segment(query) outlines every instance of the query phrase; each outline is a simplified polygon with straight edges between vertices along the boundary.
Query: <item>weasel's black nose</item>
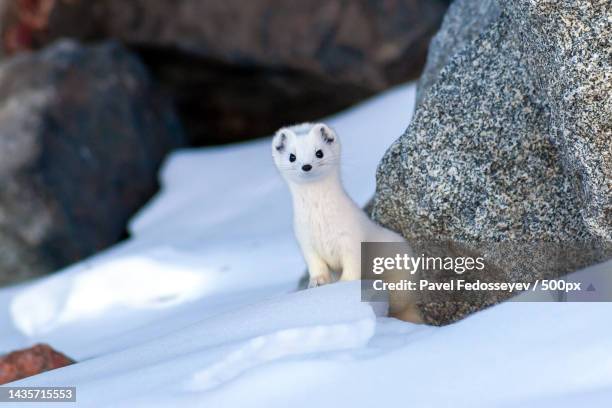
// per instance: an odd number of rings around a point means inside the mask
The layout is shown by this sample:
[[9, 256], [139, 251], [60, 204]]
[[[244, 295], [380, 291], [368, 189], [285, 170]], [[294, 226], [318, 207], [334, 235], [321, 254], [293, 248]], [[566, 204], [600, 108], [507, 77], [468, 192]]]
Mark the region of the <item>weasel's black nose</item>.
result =
[[312, 168], [313, 167], [309, 164], [307, 164], [302, 166], [302, 170], [306, 172], [310, 171]]

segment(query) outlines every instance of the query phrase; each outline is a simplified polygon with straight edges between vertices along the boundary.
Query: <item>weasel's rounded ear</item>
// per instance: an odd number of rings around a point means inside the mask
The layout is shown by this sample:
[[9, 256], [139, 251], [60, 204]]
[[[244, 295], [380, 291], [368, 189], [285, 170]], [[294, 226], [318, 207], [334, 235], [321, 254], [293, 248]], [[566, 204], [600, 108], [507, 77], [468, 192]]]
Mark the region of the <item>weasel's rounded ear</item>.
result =
[[287, 139], [287, 135], [284, 131], [280, 130], [276, 134], [273, 140], [273, 145], [274, 149], [278, 152], [281, 152], [285, 150], [286, 143]]
[[335, 140], [335, 134], [333, 130], [325, 124], [320, 123], [316, 125], [315, 126], [315, 132], [322, 138], [324, 142], [328, 144], [332, 144]]

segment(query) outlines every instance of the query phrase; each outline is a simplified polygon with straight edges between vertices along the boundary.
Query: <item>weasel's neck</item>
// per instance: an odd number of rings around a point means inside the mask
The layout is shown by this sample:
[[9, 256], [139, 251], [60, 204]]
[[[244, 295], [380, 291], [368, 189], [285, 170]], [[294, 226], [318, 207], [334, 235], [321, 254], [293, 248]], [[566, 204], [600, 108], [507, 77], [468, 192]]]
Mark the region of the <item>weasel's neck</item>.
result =
[[337, 202], [338, 204], [353, 203], [351, 199], [344, 190], [338, 170], [329, 175], [323, 179], [311, 182], [303, 183], [297, 183], [289, 182], [289, 187], [294, 201], [294, 205], [298, 206], [304, 204], [314, 201], [326, 201]]

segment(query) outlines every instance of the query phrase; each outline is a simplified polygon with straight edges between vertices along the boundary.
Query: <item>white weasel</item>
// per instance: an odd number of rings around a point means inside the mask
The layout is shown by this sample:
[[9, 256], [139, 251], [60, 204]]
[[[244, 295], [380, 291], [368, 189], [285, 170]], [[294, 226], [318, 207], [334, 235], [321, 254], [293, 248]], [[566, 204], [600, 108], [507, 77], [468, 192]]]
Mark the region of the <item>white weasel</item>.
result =
[[361, 242], [405, 242], [400, 235], [373, 222], [367, 216], [346, 193], [341, 182], [340, 171], [340, 141], [336, 133], [325, 124], [304, 123], [299, 125], [282, 128], [275, 134], [272, 144], [272, 150], [274, 161], [281, 174], [288, 184], [293, 200], [295, 233], [308, 267], [310, 277], [309, 288], [329, 283], [332, 279], [331, 271], [341, 273], [341, 280], [360, 280]]

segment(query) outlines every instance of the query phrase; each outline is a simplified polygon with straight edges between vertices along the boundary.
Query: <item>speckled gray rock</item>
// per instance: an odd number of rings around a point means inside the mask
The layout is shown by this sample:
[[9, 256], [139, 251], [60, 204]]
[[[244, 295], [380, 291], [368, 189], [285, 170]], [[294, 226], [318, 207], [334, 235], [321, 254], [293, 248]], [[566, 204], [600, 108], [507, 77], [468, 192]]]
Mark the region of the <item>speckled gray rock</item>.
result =
[[98, 251], [118, 241], [125, 233], [128, 218], [154, 194], [157, 188], [157, 170], [164, 156], [170, 149], [180, 146], [184, 140], [180, 124], [170, 104], [160, 95], [142, 64], [123, 47], [113, 42], [93, 47], [85, 47], [73, 42], [60, 42], [40, 52], [25, 54], [4, 61], [0, 66], [0, 285], [47, 273]]
[[[372, 214], [374, 219], [402, 233], [421, 250], [423, 240], [442, 240], [458, 243], [486, 256], [492, 265], [493, 275], [512, 281], [533, 281], [538, 278], [566, 273], [609, 256], [612, 229], [611, 196], [611, 146], [612, 90], [609, 23], [610, 9], [608, 2], [543, 1], [511, 0], [499, 5], [491, 1], [459, 0], [451, 8], [430, 50], [430, 57], [421, 87], [420, 103], [409, 128], [390, 148], [379, 165], [376, 192]], [[427, 322], [434, 324], [448, 323], [503, 299], [506, 295], [491, 294], [478, 299], [424, 299], [420, 306]], [[473, 9], [484, 11], [474, 19], [469, 17]], [[586, 248], [590, 250], [568, 252], [567, 248]], [[442, 272], [429, 278], [447, 279]]]
[[483, 0], [481, 1], [456, 1], [450, 5], [449, 9], [444, 18], [442, 27], [431, 41], [425, 67], [418, 84], [417, 104], [432, 86], [441, 70], [452, 56], [475, 40], [483, 30], [499, 18], [500, 11], [496, 2], [492, 0]]

